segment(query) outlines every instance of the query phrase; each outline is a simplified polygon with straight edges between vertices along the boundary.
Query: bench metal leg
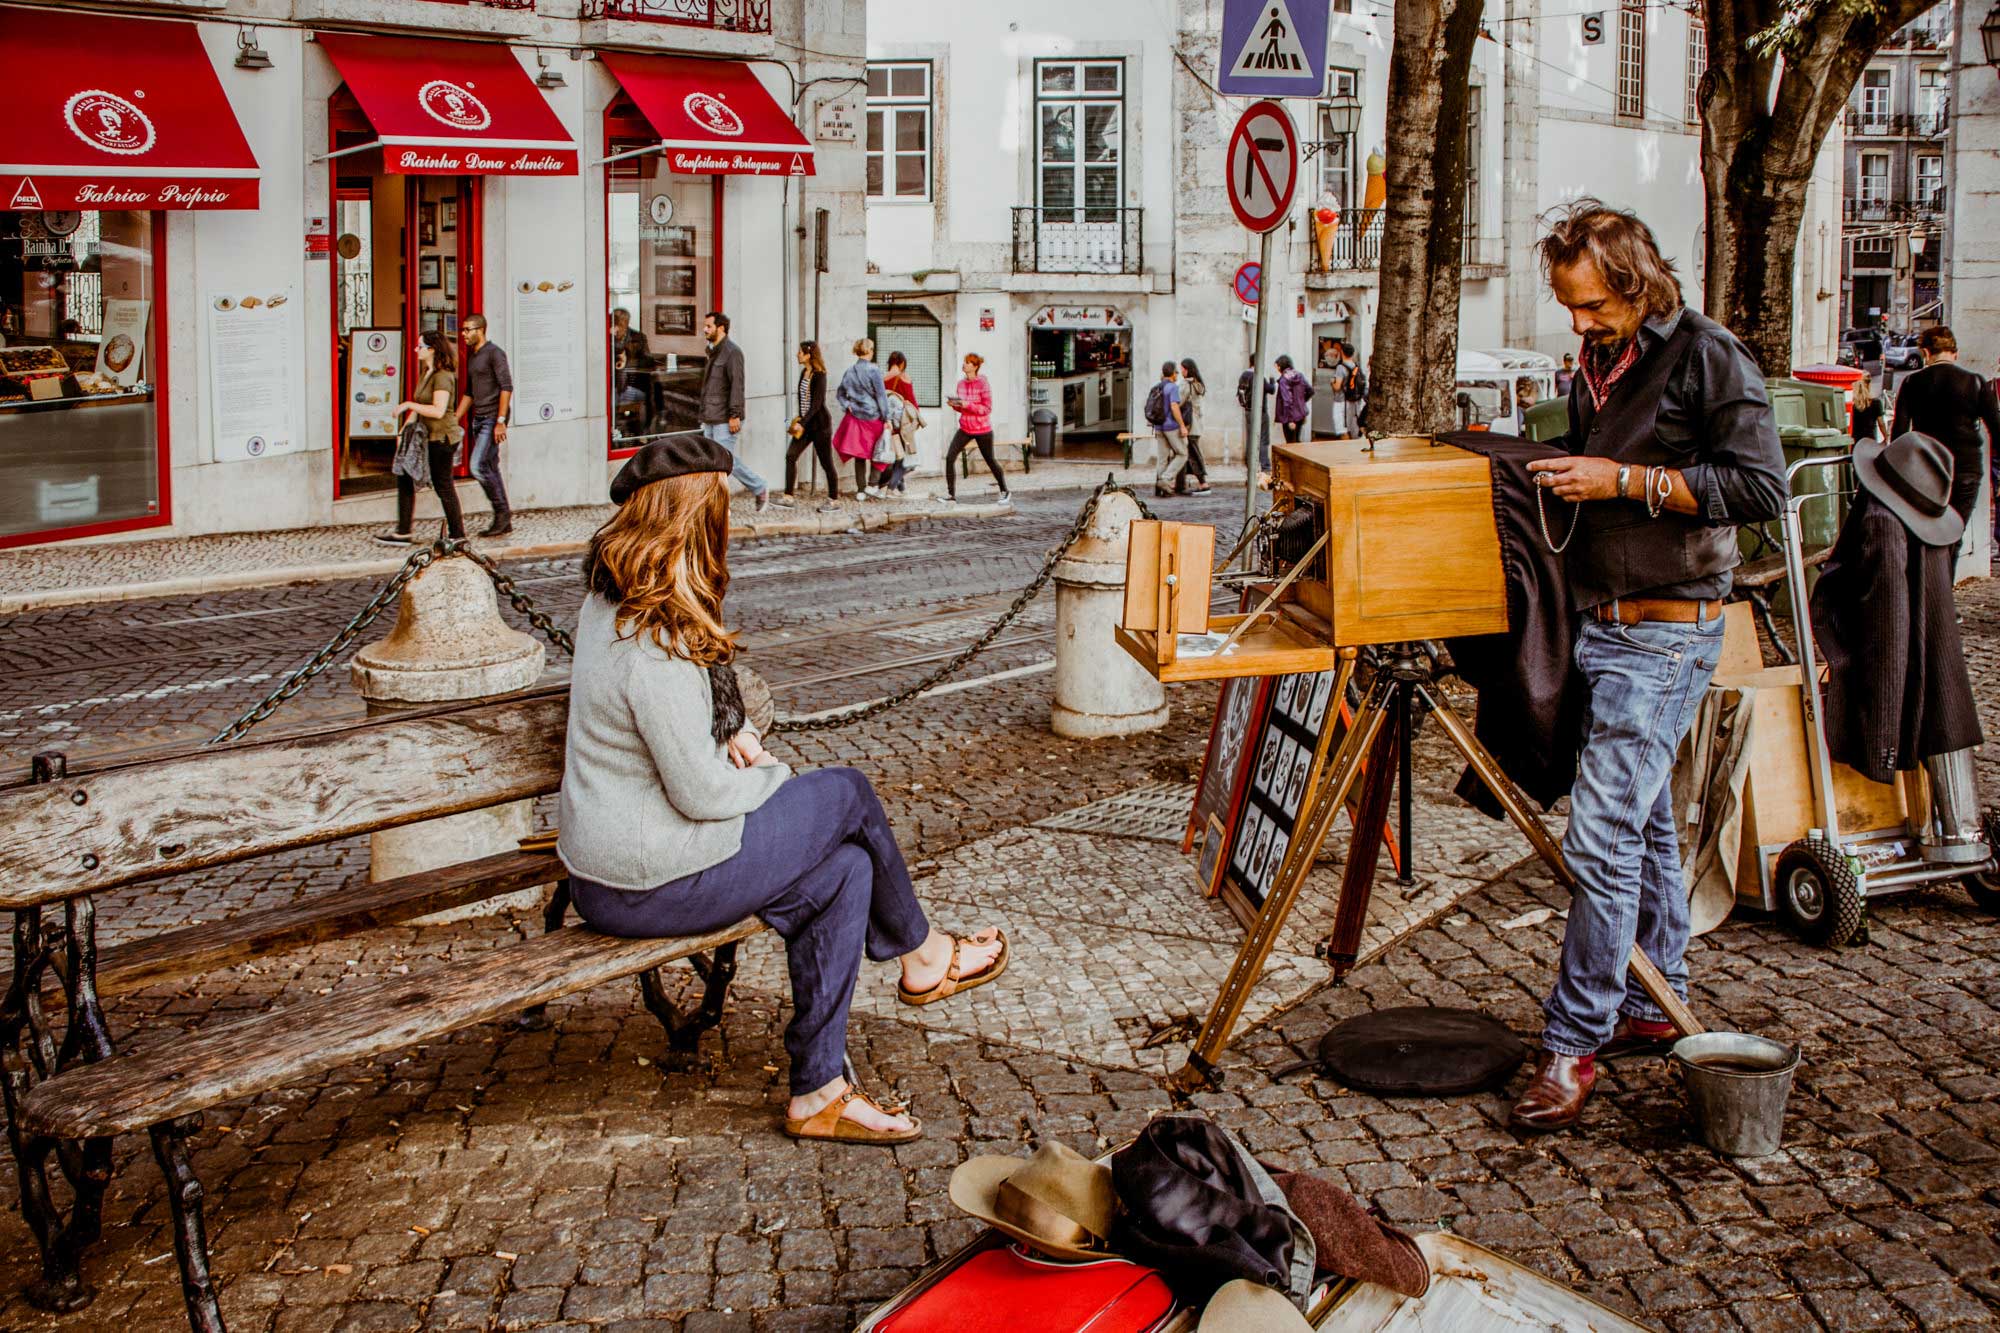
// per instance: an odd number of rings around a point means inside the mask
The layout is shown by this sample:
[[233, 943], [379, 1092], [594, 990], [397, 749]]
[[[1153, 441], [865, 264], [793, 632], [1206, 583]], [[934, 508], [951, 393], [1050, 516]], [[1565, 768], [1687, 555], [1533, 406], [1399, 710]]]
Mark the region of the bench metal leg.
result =
[[670, 1001], [658, 968], [639, 974], [643, 1001], [667, 1031], [669, 1045], [662, 1066], [672, 1072], [685, 1072], [700, 1068], [699, 1045], [702, 1032], [720, 1025], [728, 989], [736, 972], [737, 943], [733, 942], [718, 947], [711, 956], [697, 956], [690, 961], [705, 983], [702, 1001], [693, 1014], [684, 1013]]
[[[571, 887], [569, 878], [565, 876], [557, 881], [543, 914], [545, 932], [553, 933], [561, 929], [571, 903]], [[524, 1031], [537, 1031], [546, 1029], [549, 1025], [545, 1005], [537, 1005], [523, 1011], [515, 1020], [516, 1029]]]
[[198, 1113], [154, 1126], [150, 1132], [154, 1153], [166, 1183], [174, 1227], [175, 1250], [179, 1261], [190, 1327], [196, 1333], [226, 1333], [209, 1265], [202, 1212], [204, 1190], [193, 1170], [186, 1149], [186, 1137], [201, 1126], [202, 1116]]

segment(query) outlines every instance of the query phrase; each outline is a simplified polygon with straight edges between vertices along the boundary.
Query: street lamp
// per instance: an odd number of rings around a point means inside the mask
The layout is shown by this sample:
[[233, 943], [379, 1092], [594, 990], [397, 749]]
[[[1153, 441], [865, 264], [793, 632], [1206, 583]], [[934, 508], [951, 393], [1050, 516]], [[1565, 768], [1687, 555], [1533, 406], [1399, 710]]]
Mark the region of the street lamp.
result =
[[[1321, 102], [1327, 130], [1334, 136], [1343, 137], [1350, 136], [1358, 131], [1361, 114], [1361, 102], [1357, 95], [1351, 92], [1337, 95]], [[2000, 16], [2000, 4], [1996, 4], [1995, 15]], [[2000, 23], [2000, 17], [1995, 17], [1992, 21]]]
[[2000, 67], [2000, 3], [1996, 3], [1981, 23], [1980, 30], [1986, 62], [1989, 66]]

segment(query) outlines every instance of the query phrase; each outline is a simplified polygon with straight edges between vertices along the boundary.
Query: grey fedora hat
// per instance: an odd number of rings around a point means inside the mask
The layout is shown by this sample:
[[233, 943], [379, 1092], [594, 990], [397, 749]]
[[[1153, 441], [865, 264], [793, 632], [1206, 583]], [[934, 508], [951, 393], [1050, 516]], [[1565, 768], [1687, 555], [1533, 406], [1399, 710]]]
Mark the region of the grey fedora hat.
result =
[[1964, 533], [1964, 520], [1949, 505], [1955, 460], [1943, 442], [1921, 432], [1907, 431], [1886, 445], [1867, 439], [1856, 444], [1853, 462], [1860, 485], [1894, 512], [1921, 542], [1937, 546], [1957, 545]]

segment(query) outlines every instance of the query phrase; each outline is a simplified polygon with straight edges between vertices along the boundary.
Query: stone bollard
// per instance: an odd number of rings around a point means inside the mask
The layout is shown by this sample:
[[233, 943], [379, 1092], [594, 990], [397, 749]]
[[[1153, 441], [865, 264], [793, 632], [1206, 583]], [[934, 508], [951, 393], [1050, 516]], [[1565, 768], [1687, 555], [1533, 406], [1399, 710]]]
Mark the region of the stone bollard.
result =
[[1124, 493], [1110, 492], [1101, 497], [1087, 529], [1056, 567], [1056, 677], [1050, 727], [1059, 736], [1088, 739], [1132, 734], [1162, 727], [1170, 716], [1163, 685], [1116, 643], [1115, 630], [1122, 616], [1129, 527], [1140, 511], [1134, 501]]
[[[401, 591], [397, 623], [387, 637], [361, 648], [350, 664], [351, 680], [374, 714], [393, 712], [418, 705], [475, 700], [527, 688], [540, 679], [546, 656], [542, 643], [507, 626], [498, 613], [496, 591], [486, 573], [468, 559], [447, 557], [429, 566]], [[528, 799], [371, 834], [371, 880], [380, 881], [511, 850], [533, 830], [533, 799]], [[467, 905], [421, 919], [426, 924], [540, 905], [544, 889], [533, 888]], [[412, 772], [412, 785], [428, 781], [430, 774]]]

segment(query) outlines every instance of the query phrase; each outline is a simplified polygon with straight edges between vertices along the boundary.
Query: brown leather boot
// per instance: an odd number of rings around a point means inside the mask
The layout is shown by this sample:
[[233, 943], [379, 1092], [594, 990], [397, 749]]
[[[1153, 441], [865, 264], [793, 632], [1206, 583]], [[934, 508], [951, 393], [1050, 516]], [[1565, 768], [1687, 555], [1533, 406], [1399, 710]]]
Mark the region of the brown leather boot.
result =
[[1619, 1018], [1611, 1040], [1597, 1050], [1595, 1059], [1601, 1062], [1627, 1057], [1661, 1055], [1669, 1051], [1680, 1034], [1671, 1023], [1637, 1019], [1628, 1016]]
[[1595, 1083], [1595, 1056], [1567, 1056], [1544, 1051], [1538, 1057], [1535, 1075], [1511, 1113], [1510, 1122], [1515, 1128], [1536, 1132], [1564, 1129], [1577, 1123]]

